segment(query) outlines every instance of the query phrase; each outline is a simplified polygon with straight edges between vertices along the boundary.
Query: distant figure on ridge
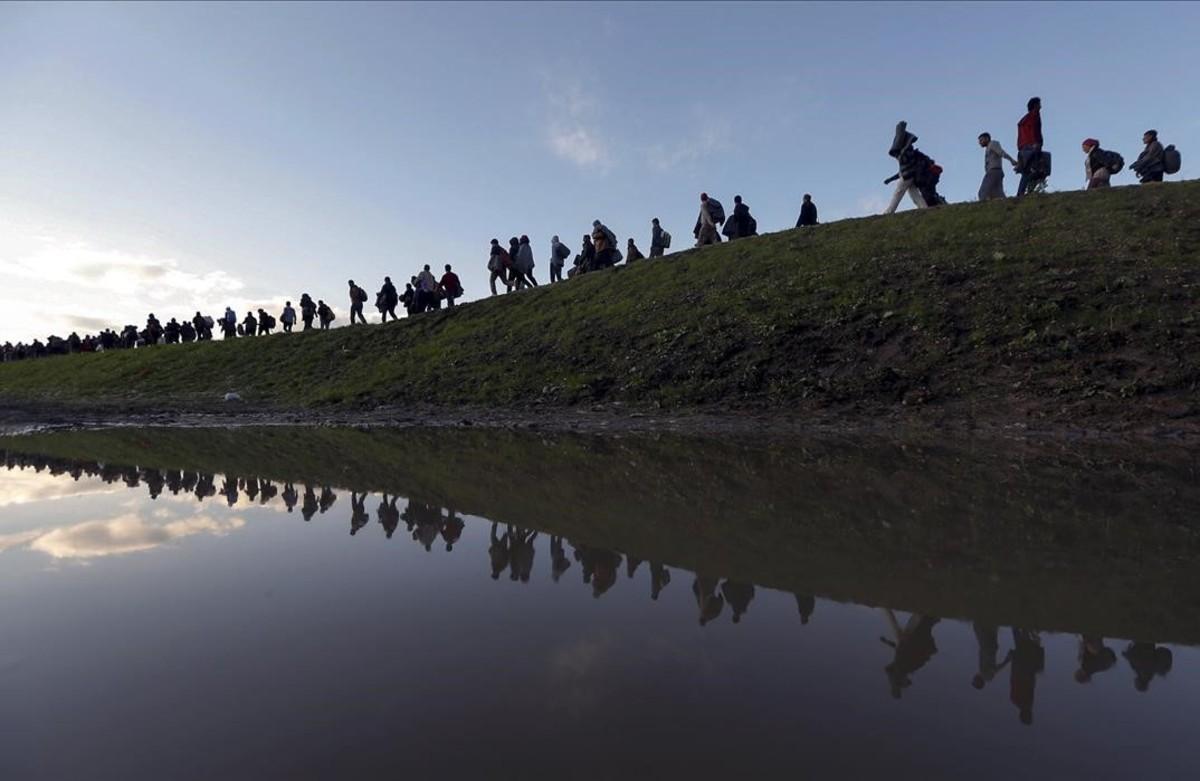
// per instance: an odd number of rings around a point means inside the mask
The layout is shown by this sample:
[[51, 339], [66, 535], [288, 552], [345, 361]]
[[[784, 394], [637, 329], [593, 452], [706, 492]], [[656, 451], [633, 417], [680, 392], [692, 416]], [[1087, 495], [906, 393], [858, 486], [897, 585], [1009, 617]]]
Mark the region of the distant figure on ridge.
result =
[[267, 313], [261, 307], [258, 311], [258, 329], [259, 335], [269, 335], [274, 328], [276, 324], [275, 318]]
[[320, 330], [329, 330], [330, 325], [335, 318], [333, 311], [323, 300], [318, 300], [317, 313], [319, 320]]
[[380, 306], [381, 322], [386, 323], [389, 313], [393, 321], [398, 319], [395, 309], [399, 301], [399, 295], [389, 276], [385, 276], [383, 284], [378, 293], [378, 297]]
[[696, 247], [720, 243], [721, 238], [716, 227], [725, 223], [725, 214], [722, 206], [716, 199], [712, 199], [705, 193], [701, 193], [700, 198], [701, 203], [698, 217], [693, 233], [697, 240]]
[[985, 151], [984, 160], [985, 173], [978, 192], [978, 200], [1002, 199], [1006, 197], [1003, 184], [1004, 174], [1002, 166], [1003, 160], [1008, 160], [1013, 166], [1015, 171], [1019, 163], [1005, 151], [997, 140], [993, 140], [989, 132], [983, 132], [978, 137], [978, 143]]
[[367, 294], [364, 289], [356, 285], [352, 279], [348, 281], [350, 305], [350, 317], [352, 326], [356, 321], [365, 324], [367, 323], [363, 314], [363, 305], [367, 299]]
[[652, 218], [652, 229], [650, 245], [650, 252], [649, 256], [651, 259], [661, 257], [665, 254], [665, 249], [669, 248], [671, 241], [671, 235], [661, 227], [659, 218]]
[[1089, 138], [1083, 141], [1081, 146], [1085, 156], [1086, 190], [1105, 188], [1110, 187], [1110, 178], [1121, 171], [1124, 166], [1123, 158], [1117, 153], [1102, 149], [1097, 139]]
[[307, 293], [303, 293], [300, 298], [301, 317], [303, 321], [305, 331], [310, 330], [317, 313], [317, 306]]
[[464, 291], [458, 275], [453, 272], [450, 264], [445, 264], [444, 269], [444, 274], [439, 282], [439, 286], [447, 302], [447, 307], [451, 308], [455, 306], [455, 300], [463, 295]]
[[1130, 168], [1138, 175], [1140, 183], [1162, 182], [1166, 168], [1165, 159], [1165, 151], [1162, 145], [1158, 140], [1156, 130], [1151, 129], [1145, 132], [1142, 139], [1145, 147]]
[[236, 334], [237, 322], [236, 314], [231, 307], [227, 307], [221, 322], [223, 333], [223, 338], [227, 339], [234, 338]]
[[249, 311], [242, 323], [243, 331], [243, 336], [251, 337], [256, 335], [258, 323], [255, 313]]
[[1016, 195], [1021, 198], [1032, 185], [1036, 184], [1041, 179], [1035, 172], [1043, 146], [1042, 124], [1040, 115], [1041, 101], [1039, 97], [1032, 97], [1027, 103], [1027, 112], [1018, 123], [1017, 144], [1019, 162], [1015, 170], [1021, 174]]
[[811, 194], [804, 194], [803, 200], [798, 220], [796, 224], [796, 228], [803, 227], [816, 226], [818, 222], [817, 208], [813, 202]]
[[282, 325], [283, 333], [291, 333], [295, 324], [297, 317], [296, 312], [292, 305], [291, 300], [285, 302], [285, 306], [279, 318]]
[[906, 193], [919, 210], [929, 207], [917, 182], [921, 160], [914, 145], [918, 138], [915, 134], [907, 131], [907, 123], [902, 121], [897, 124], [893, 142], [887, 154], [897, 160], [899, 172], [885, 180], [885, 185], [897, 180], [897, 185], [890, 202], [883, 214], [894, 214]]
[[570, 249], [559, 240], [559, 236], [555, 235], [551, 240], [550, 283], [562, 281], [562, 268], [564, 267], [566, 258], [570, 257], [571, 253]]
[[505, 286], [506, 290], [510, 287], [507, 275], [507, 270], [511, 260], [509, 254], [499, 243], [498, 239], [492, 238], [487, 267], [490, 273], [489, 284], [493, 296], [497, 295], [495, 280], [499, 279]]
[[726, 223], [723, 234], [731, 240], [757, 235], [757, 222], [751, 215], [748, 205], [744, 204], [740, 195], [735, 195], [734, 200], [735, 205], [732, 216]]
[[515, 259], [514, 267], [517, 273], [517, 277], [520, 283], [526, 286], [537, 287], [538, 283], [534, 277], [533, 272], [535, 265], [531, 244], [527, 235], [522, 235], [518, 242], [518, 252]]
[[635, 239], [631, 236], [627, 242], [627, 248], [625, 260], [626, 264], [645, 259], [645, 257], [635, 244]]
[[594, 269], [601, 269], [613, 266], [621, 260], [620, 254], [616, 247], [617, 239], [613, 231], [598, 219], [593, 222], [591, 238], [595, 248], [595, 252], [593, 264]]

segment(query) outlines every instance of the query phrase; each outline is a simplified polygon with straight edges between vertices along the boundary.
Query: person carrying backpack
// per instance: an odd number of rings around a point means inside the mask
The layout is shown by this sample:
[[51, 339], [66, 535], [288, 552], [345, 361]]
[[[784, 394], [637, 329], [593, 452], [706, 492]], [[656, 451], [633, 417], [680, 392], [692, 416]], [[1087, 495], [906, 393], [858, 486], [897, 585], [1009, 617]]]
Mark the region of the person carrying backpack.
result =
[[617, 241], [615, 234], [598, 219], [593, 221], [593, 229], [591, 237], [595, 250], [593, 265], [594, 269], [608, 268], [619, 262], [622, 258], [616, 247]]
[[518, 242], [518, 250], [514, 260], [514, 268], [519, 285], [537, 288], [538, 284], [533, 275], [535, 264], [530, 241], [527, 235], [522, 235]]
[[311, 330], [312, 324], [317, 312], [317, 306], [312, 300], [308, 293], [303, 293], [300, 299], [301, 317], [304, 324], [304, 330]]
[[757, 221], [751, 216], [748, 205], [744, 204], [740, 195], [735, 195], [734, 200], [735, 205], [731, 219], [727, 221], [723, 234], [731, 240], [757, 235]]
[[367, 294], [365, 290], [355, 284], [354, 280], [348, 280], [350, 304], [350, 313], [352, 326], [356, 321], [366, 324], [365, 316], [363, 314], [363, 305], [367, 299]]
[[799, 217], [796, 226], [797, 228], [818, 225], [818, 220], [817, 209], [810, 194], [804, 194]]
[[275, 318], [260, 308], [258, 311], [259, 335], [269, 335], [276, 325]]
[[652, 218], [652, 232], [650, 246], [650, 258], [662, 257], [665, 253], [665, 249], [670, 248], [671, 238], [670, 233], [661, 228], [659, 218]]
[[242, 335], [251, 337], [256, 336], [258, 323], [254, 312], [248, 312], [242, 323]]
[[237, 319], [236, 315], [233, 308], [227, 307], [221, 322], [223, 333], [223, 338], [228, 339], [236, 337]]
[[1040, 168], [1037, 164], [1042, 153], [1043, 144], [1042, 125], [1040, 114], [1041, 102], [1040, 97], [1032, 97], [1027, 102], [1027, 112], [1018, 123], [1017, 145], [1018, 153], [1018, 162], [1014, 170], [1021, 174], [1016, 195], [1021, 198], [1027, 191], [1044, 177], [1039, 176]]
[[497, 295], [496, 280], [498, 279], [506, 286], [506, 292], [511, 286], [508, 280], [507, 269], [511, 261], [508, 253], [499, 243], [498, 239], [492, 238], [489, 259], [487, 266], [490, 273], [489, 284], [493, 296]]
[[1085, 156], [1085, 163], [1086, 189], [1090, 190], [1110, 187], [1110, 177], [1120, 172], [1124, 166], [1124, 160], [1118, 153], [1101, 149], [1098, 139], [1088, 138], [1083, 141], [1081, 146]]
[[551, 283], [558, 281], [562, 281], [562, 268], [564, 267], [566, 258], [570, 257], [571, 253], [570, 249], [564, 244], [560, 242], [559, 237], [556, 235], [552, 237], [551, 244], [550, 279]]
[[897, 124], [893, 141], [888, 154], [897, 160], [899, 170], [897, 174], [884, 180], [885, 185], [895, 181], [897, 185], [890, 202], [883, 214], [894, 214], [905, 194], [908, 194], [914, 205], [919, 209], [927, 208], [929, 204], [926, 201], [916, 180], [924, 156], [917, 151], [914, 145], [919, 137], [907, 131], [907, 123], [903, 120]]
[[291, 333], [296, 321], [296, 312], [290, 301], [287, 301], [283, 310], [280, 316], [280, 320], [284, 333]]
[[447, 302], [447, 307], [451, 308], [455, 306], [455, 300], [463, 295], [463, 289], [458, 275], [453, 272], [449, 263], [444, 266], [445, 272], [440, 280], [439, 285]]
[[717, 230], [717, 226], [725, 224], [725, 216], [723, 208], [716, 199], [710, 199], [706, 192], [700, 194], [700, 210], [693, 233], [697, 240], [696, 247], [720, 243], [721, 237]]
[[333, 311], [323, 300], [318, 300], [316, 312], [318, 317], [320, 330], [329, 330], [329, 327], [335, 318]]
[[626, 264], [627, 264], [644, 259], [646, 258], [636, 245], [634, 237], [630, 237], [627, 242]]
[[1143, 136], [1144, 149], [1135, 161], [1130, 167], [1139, 177], [1140, 183], [1162, 182], [1166, 168], [1165, 159], [1165, 150], [1157, 138], [1157, 131], [1152, 129], [1147, 131]]
[[396, 315], [395, 308], [399, 300], [399, 296], [396, 289], [389, 276], [385, 276], [383, 284], [377, 295], [381, 317], [381, 322], [387, 323], [387, 316], [390, 314], [393, 320], [397, 320], [398, 316]]

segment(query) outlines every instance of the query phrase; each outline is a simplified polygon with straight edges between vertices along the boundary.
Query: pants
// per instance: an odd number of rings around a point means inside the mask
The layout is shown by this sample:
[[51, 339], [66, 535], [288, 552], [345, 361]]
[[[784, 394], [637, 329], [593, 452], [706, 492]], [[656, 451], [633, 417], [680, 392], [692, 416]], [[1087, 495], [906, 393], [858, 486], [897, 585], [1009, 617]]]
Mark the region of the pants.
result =
[[978, 200], [983, 201], [993, 199], [1002, 199], [1006, 197], [1003, 184], [1004, 176], [1003, 168], [993, 168], [987, 170], [981, 184], [978, 194]]
[[329, 321], [325, 321], [323, 320], [320, 324], [320, 330], [325, 331], [325, 330], [329, 330]]
[[510, 286], [503, 270], [492, 271], [489, 280], [489, 284], [492, 296], [497, 295], [496, 282], [499, 279], [505, 286], [507, 290]]
[[651, 245], [649, 257], [651, 258], [662, 257], [664, 254], [664, 248], [660, 246]]
[[1140, 181], [1143, 184], [1154, 182], [1163, 182], [1164, 172], [1161, 171], [1156, 173], [1148, 174], [1142, 177]]
[[550, 282], [553, 283], [558, 281], [562, 281], [562, 265], [551, 264], [550, 269]]
[[927, 204], [919, 189], [912, 180], [900, 179], [890, 201], [889, 205], [884, 213], [891, 214], [895, 212], [904, 196], [907, 193], [915, 206], [919, 209], [927, 208]]
[[313, 315], [305, 315], [303, 318], [304, 326], [303, 331], [311, 330], [314, 317]]
[[395, 311], [396, 303], [388, 303], [381, 311], [381, 321], [386, 323], [389, 313], [393, 321], [399, 319]]
[[292, 333], [293, 324], [290, 322], [285, 321], [282, 325], [283, 333]]
[[351, 324], [355, 323], [356, 319], [363, 324], [367, 324], [362, 311], [362, 302], [352, 302], [350, 309], [350, 318]]
[[702, 225], [700, 231], [697, 237], [697, 247], [721, 242], [721, 237], [714, 225]]
[[1021, 147], [1018, 151], [1018, 164], [1021, 174], [1016, 195], [1020, 197], [1025, 194], [1029, 186], [1040, 180], [1031, 177], [1029, 171], [1031, 164], [1036, 161], [1040, 153], [1040, 149], [1035, 146]]

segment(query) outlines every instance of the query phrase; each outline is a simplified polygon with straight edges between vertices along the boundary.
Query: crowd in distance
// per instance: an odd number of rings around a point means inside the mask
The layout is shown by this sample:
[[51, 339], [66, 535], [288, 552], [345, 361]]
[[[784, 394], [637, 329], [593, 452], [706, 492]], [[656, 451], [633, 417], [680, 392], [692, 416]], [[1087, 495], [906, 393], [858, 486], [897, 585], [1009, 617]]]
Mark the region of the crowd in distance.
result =
[[[339, 496], [329, 485], [282, 483], [263, 478], [101, 463], [5, 452], [2, 458], [7, 469], [29, 469], [78, 480], [85, 476], [132, 488], [144, 486], [152, 500], [164, 494], [193, 495], [200, 502], [220, 496], [230, 509], [244, 502], [261, 505], [279, 501], [289, 514], [298, 508], [305, 523], [332, 510]], [[487, 542], [487, 564], [491, 578], [529, 584], [535, 570], [539, 536], [549, 555], [549, 578], [556, 583], [576, 564], [593, 598], [601, 598], [620, 581], [622, 568], [631, 582], [644, 562], [648, 565], [650, 598], [655, 601], [672, 580], [671, 569], [660, 562], [646, 562], [632, 555], [514, 525], [491, 522]], [[1000, 626], [976, 620], [971, 626], [978, 649], [977, 671], [969, 683], [981, 691], [1008, 668], [1010, 700], [1022, 724], [1032, 724], [1036, 684], [1047, 665], [1040, 631], [1011, 626], [1011, 647], [1003, 653]], [[374, 518], [389, 541], [404, 522], [409, 538], [429, 553], [438, 545], [452, 553], [468, 526], [457, 510], [410, 499], [401, 511], [399, 496], [381, 493]], [[934, 634], [942, 618], [914, 613], [902, 623], [891, 609], [883, 609], [886, 634], [878, 639], [891, 649], [892, 660], [883, 668], [892, 696], [899, 699], [914, 682], [914, 677], [938, 652]], [[747, 581], [697, 572], [693, 574], [691, 590], [701, 628], [728, 614], [733, 623], [740, 623], [747, 614], [759, 588]], [[1153, 642], [1133, 641], [1121, 653], [1133, 673], [1135, 689], [1145, 692], [1155, 678], [1165, 677], [1174, 666], [1171, 649]], [[1081, 685], [1118, 666], [1118, 654], [1097, 634], [1079, 635], [1074, 680]], [[350, 491], [349, 534], [355, 536], [371, 523], [367, 492]], [[817, 604], [812, 594], [793, 593], [801, 624], [809, 624]]]
[[[287, 334], [302, 323], [303, 330], [327, 330], [337, 317], [327, 302], [304, 293], [299, 297], [299, 313], [289, 300], [277, 317], [261, 308], [240, 318], [229, 306], [218, 319], [198, 312], [181, 322], [172, 317], [164, 324], [151, 312], [143, 328], [131, 325], [81, 336], [77, 333], [0, 346], [0, 359], [4, 362], [62, 354], [95, 352], [211, 340], [218, 329], [225, 339], [271, 335], [279, 326]], [[1043, 191], [1052, 169], [1052, 155], [1044, 146], [1040, 97], [1028, 100], [1025, 113], [1017, 123], [1017, 157], [1013, 158], [988, 131], [977, 136], [984, 153], [984, 174], [977, 194], [980, 201], [1005, 198], [1003, 163], [1007, 161], [1020, 176], [1016, 197]], [[916, 146], [918, 138], [903, 120], [897, 124], [888, 155], [896, 160], [899, 170], [883, 182], [896, 185], [884, 214], [893, 214], [906, 194], [918, 210], [947, 203], [936, 191], [944, 169]], [[567, 260], [574, 257], [566, 278], [647, 259], [631, 237], [622, 253], [615, 232], [597, 219], [575, 252], [555, 234], [549, 245], [549, 282], [562, 282]], [[374, 298], [381, 322], [398, 319], [396, 308], [401, 305], [409, 316], [453, 306], [466, 291], [448, 263], [439, 279], [427, 264], [399, 291], [387, 275]], [[703, 192], [693, 232], [696, 248], [757, 235], [757, 222], [740, 195], [734, 197], [732, 213], [727, 217], [723, 204]], [[536, 286], [534, 253], [528, 236], [511, 237], [506, 248], [498, 239], [491, 239], [487, 265], [491, 295], [498, 295], [497, 282], [509, 293]], [[1142, 137], [1144, 148], [1130, 168], [1143, 184], [1162, 182], [1164, 175], [1180, 171], [1180, 152], [1159, 142], [1157, 130], [1148, 130]], [[1086, 190], [1105, 188], [1126, 167], [1121, 154], [1103, 148], [1095, 137], [1082, 141]], [[348, 280], [350, 324], [367, 323], [363, 309], [370, 297], [364, 288]], [[656, 218], [652, 219], [648, 259], [661, 258], [671, 246], [672, 237]], [[796, 228], [814, 227], [818, 224], [816, 203], [805, 194]]]

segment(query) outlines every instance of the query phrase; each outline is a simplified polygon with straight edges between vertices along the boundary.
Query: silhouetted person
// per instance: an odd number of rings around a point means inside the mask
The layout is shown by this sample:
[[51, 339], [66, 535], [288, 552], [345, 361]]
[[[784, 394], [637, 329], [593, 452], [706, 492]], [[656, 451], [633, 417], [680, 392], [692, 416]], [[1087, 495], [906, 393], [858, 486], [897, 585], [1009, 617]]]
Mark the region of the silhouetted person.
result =
[[280, 320], [284, 333], [292, 333], [297, 317], [296, 312], [290, 300], [285, 303], [286, 304], [280, 315]]
[[298, 502], [299, 496], [297, 491], [293, 483], [287, 481], [281, 494], [281, 498], [284, 503], [288, 513], [292, 513], [294, 508]]
[[260, 503], [265, 505], [278, 495], [278, 489], [272, 481], [264, 479], [260, 481]]
[[313, 321], [317, 313], [317, 305], [307, 293], [303, 293], [300, 299], [301, 317], [304, 324], [303, 331], [311, 330]]
[[721, 586], [721, 592], [733, 612], [732, 619], [733, 623], [739, 623], [741, 618], [746, 612], [750, 603], [754, 598], [755, 590], [752, 584], [731, 581], [727, 579]]
[[724, 606], [724, 598], [717, 594], [718, 579], [705, 577], [697, 574], [692, 587], [699, 611], [699, 623], [702, 627], [719, 616]]
[[798, 220], [796, 224], [796, 228], [815, 226], [818, 224], [818, 219], [817, 208], [814, 203], [810, 194], [804, 194], [803, 200]]
[[511, 580], [528, 583], [531, 576], [536, 549], [534, 545], [537, 535], [536, 531], [517, 528], [510, 540], [511, 565]]
[[350, 531], [351, 536], [355, 535], [357, 531], [367, 525], [370, 519], [369, 515], [365, 508], [365, 503], [366, 493], [362, 494], [352, 491], [351, 496], [351, 506]]
[[904, 627], [900, 627], [891, 609], [883, 609], [894, 636], [894, 641], [881, 636], [881, 641], [894, 649], [893, 661], [884, 668], [889, 680], [892, 697], [897, 699], [901, 697], [903, 689], [909, 687], [912, 682], [911, 676], [925, 665], [937, 651], [936, 645], [932, 636], [932, 629], [938, 623], [939, 619], [912, 613]]
[[259, 484], [257, 478], [247, 478], [242, 481], [242, 488], [247, 497], [252, 504], [258, 496], [259, 488]]
[[500, 576], [508, 567], [510, 559], [509, 542], [509, 535], [507, 531], [501, 536], [497, 536], [498, 524], [493, 521], [490, 533], [490, 542], [488, 551], [491, 567], [491, 576], [493, 580], [498, 580]]
[[225, 477], [221, 493], [225, 498], [229, 507], [235, 506], [239, 497], [238, 486], [238, 478]]
[[977, 640], [978, 650], [978, 671], [972, 680], [972, 686], [979, 691], [996, 676], [998, 672], [1010, 663], [1012, 656], [1011, 650], [1001, 662], [996, 661], [999, 653], [998, 626], [974, 622], [973, 629]]
[[365, 290], [355, 284], [354, 280], [348, 280], [350, 305], [350, 319], [352, 325], [358, 322], [365, 324], [367, 323], [363, 314], [363, 305], [367, 299], [367, 294]]
[[551, 574], [553, 582], [558, 582], [564, 572], [571, 566], [571, 562], [566, 555], [562, 537], [556, 536], [551, 536], [550, 545], [551, 567]]
[[396, 505], [398, 497], [394, 496], [389, 500], [387, 494], [382, 494], [381, 501], [377, 512], [379, 523], [383, 526], [387, 540], [391, 538], [394, 532], [399, 525], [400, 517], [400, 512]]
[[626, 570], [628, 579], [633, 579], [636, 572], [642, 563], [641, 559], [626, 555]]
[[651, 562], [649, 566], [650, 570], [651, 592], [651, 599], [656, 601], [663, 588], [664, 588], [670, 583], [671, 577], [669, 569], [660, 563]]
[[460, 538], [465, 527], [465, 523], [456, 515], [454, 510], [448, 509], [446, 518], [441, 527], [441, 536], [445, 545], [446, 552], [451, 552], [454, 546]]
[[1080, 684], [1089, 683], [1094, 675], [1112, 668], [1117, 663], [1117, 657], [1115, 651], [1105, 645], [1102, 637], [1095, 636], [1081, 635], [1079, 643], [1078, 659], [1079, 665], [1074, 676], [1075, 680]]
[[793, 593], [796, 602], [802, 625], [806, 625], [809, 621], [815, 609], [815, 598], [811, 595]]
[[335, 316], [331, 308], [322, 300], [318, 300], [317, 313], [319, 320], [319, 324], [320, 330], [329, 330], [330, 324], [334, 321]]
[[317, 498], [312, 485], [306, 485], [301, 506], [301, 513], [304, 521], [309, 522], [317, 514], [319, 506]]
[[320, 514], [325, 514], [332, 506], [336, 502], [337, 496], [329, 486], [322, 487], [319, 499], [319, 510]]
[[651, 259], [663, 256], [666, 248], [667, 239], [660, 224], [659, 218], [652, 218], [652, 230], [649, 256]]
[[241, 325], [241, 333], [243, 336], [250, 337], [256, 336], [258, 326], [258, 322], [253, 312], [248, 312]]
[[383, 284], [377, 295], [381, 316], [381, 322], [387, 323], [388, 315], [394, 320], [398, 319], [395, 309], [399, 301], [399, 295], [389, 276], [385, 276]]
[[1010, 701], [1018, 708], [1021, 724], [1032, 725], [1036, 677], [1044, 670], [1045, 660], [1045, 653], [1038, 633], [1013, 627], [1012, 631], [1014, 646], [1011, 656], [1010, 681]]
[[1163, 646], [1158, 646], [1150, 642], [1137, 641], [1129, 644], [1122, 654], [1135, 674], [1135, 689], [1140, 692], [1145, 692], [1155, 676], [1164, 677], [1169, 673], [1173, 665], [1173, 656], [1170, 650]]

